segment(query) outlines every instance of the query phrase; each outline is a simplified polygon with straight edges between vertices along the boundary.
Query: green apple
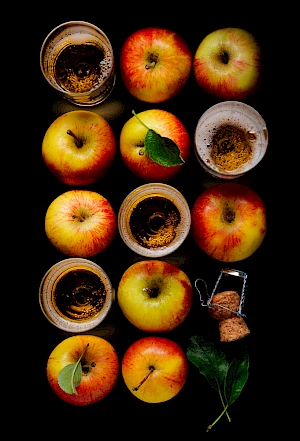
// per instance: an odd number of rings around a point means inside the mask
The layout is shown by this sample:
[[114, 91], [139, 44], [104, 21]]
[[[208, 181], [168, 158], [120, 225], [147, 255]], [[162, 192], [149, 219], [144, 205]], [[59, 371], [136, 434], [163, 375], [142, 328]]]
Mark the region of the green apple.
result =
[[116, 154], [116, 141], [114, 133], [109, 123], [100, 115], [91, 111], [83, 110], [73, 110], [57, 117], [48, 128], [44, 136], [42, 144], [42, 157], [46, 166], [55, 177], [63, 183], [72, 186], [85, 186], [93, 183], [104, 177], [112, 164]]
[[165, 332], [170, 331], [178, 326], [187, 318], [192, 306], [193, 294], [193, 290], [191, 282], [183, 270], [172, 264], [162, 260], [144, 260], [132, 264], [123, 274], [119, 282], [117, 293], [117, 300], [120, 308], [127, 319], [137, 328], [146, 332]]
[[174, 341], [170, 339], [157, 336], [147, 336], [136, 341], [126, 350], [121, 363], [122, 374], [124, 382], [131, 393], [140, 400], [149, 403], [161, 403], [169, 400], [175, 397], [182, 389], [186, 383], [188, 372], [188, 365], [186, 356], [182, 348]]
[[215, 30], [206, 36], [200, 43], [195, 53], [193, 61], [193, 72], [197, 83], [204, 92], [220, 100], [235, 100], [242, 101], [255, 92], [260, 81], [262, 60], [260, 45], [254, 36], [246, 30], [240, 28], [228, 27]]

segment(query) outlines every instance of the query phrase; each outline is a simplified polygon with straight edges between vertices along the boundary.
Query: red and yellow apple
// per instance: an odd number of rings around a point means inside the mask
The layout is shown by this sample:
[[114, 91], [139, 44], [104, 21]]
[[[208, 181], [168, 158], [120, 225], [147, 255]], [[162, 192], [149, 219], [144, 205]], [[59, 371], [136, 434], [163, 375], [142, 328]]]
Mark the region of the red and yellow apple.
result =
[[172, 264], [162, 260], [145, 260], [136, 262], [127, 268], [120, 279], [117, 291], [117, 300], [120, 308], [124, 315], [132, 325], [143, 331], [157, 333], [170, 331], [180, 325], [187, 317], [192, 307], [193, 293], [192, 285], [189, 278], [183, 270]]
[[167, 401], [175, 397], [182, 389], [185, 385], [188, 373], [188, 365], [186, 356], [182, 348], [174, 341], [168, 338], [164, 338], [159, 336], [147, 336], [135, 341], [126, 351], [122, 359], [121, 366], [123, 379], [130, 392], [139, 399], [148, 403], [159, 403]]
[[246, 30], [239, 28], [229, 27], [215, 30], [206, 36], [200, 43], [194, 55], [193, 64], [193, 72], [198, 85], [207, 94], [222, 100], [238, 100], [242, 101], [255, 92], [260, 81], [262, 64], [261, 49], [259, 43], [251, 33]]
[[207, 188], [198, 196], [193, 205], [191, 211], [191, 233], [197, 245], [203, 251], [209, 256], [217, 260], [225, 262], [234, 262], [249, 258], [261, 245], [267, 232], [267, 222], [266, 209], [264, 203], [259, 195], [253, 190], [245, 185], [234, 182], [225, 182], [223, 183], [215, 184]]
[[120, 72], [125, 86], [132, 96], [142, 101], [152, 103], [159, 103], [170, 99], [179, 93], [187, 83], [192, 69], [192, 54], [190, 49], [186, 42], [180, 35], [173, 31], [165, 28], [157, 27], [146, 27], [138, 30], [129, 35], [122, 46], [120, 56]]
[[93, 183], [103, 178], [112, 164], [116, 154], [116, 141], [114, 133], [109, 123], [100, 115], [91, 111], [83, 110], [74, 110], [63, 114], [56, 118], [48, 128], [44, 136], [42, 144], [42, 156], [45, 164], [52, 174], [60, 181], [65, 184], [72, 186], [85, 186]]
[[[118, 378], [120, 367], [118, 356], [112, 344], [103, 338], [97, 336], [84, 334], [69, 337], [61, 341], [52, 351], [48, 359], [46, 367], [46, 373], [49, 384], [56, 395], [65, 402], [78, 406], [84, 406], [93, 404], [103, 399], [113, 390]], [[77, 362], [78, 367], [81, 372], [81, 375], [73, 371]]]
[[[120, 151], [122, 159], [126, 167], [134, 174], [140, 178], [148, 182], [165, 182], [174, 178], [181, 170], [187, 160], [189, 159], [191, 146], [191, 141], [190, 136], [186, 128], [179, 118], [172, 113], [168, 111], [160, 109], [149, 109], [132, 116], [123, 126], [120, 135]], [[162, 137], [172, 140], [177, 146], [181, 158], [183, 162], [179, 165], [167, 166], [157, 162], [150, 157], [145, 146], [145, 139], [149, 128]], [[159, 146], [163, 149], [167, 149], [169, 147]]]
[[45, 231], [48, 238], [53, 245], [62, 253], [69, 256], [78, 257], [90, 257], [95, 255], [106, 249], [110, 245], [114, 238], [117, 230], [117, 220], [115, 212], [109, 201], [103, 196], [97, 192], [81, 189], [72, 189], [56, 197], [50, 204], [46, 212], [45, 219]]

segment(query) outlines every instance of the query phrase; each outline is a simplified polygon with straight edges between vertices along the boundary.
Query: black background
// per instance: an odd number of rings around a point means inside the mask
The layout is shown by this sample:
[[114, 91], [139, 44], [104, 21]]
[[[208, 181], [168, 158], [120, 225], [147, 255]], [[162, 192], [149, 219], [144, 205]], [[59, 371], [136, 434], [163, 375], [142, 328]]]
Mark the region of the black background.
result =
[[[155, 437], [161, 439], [182, 433], [202, 439], [206, 428], [221, 413], [221, 404], [217, 392], [209, 386], [205, 378], [190, 363], [187, 383], [178, 395], [167, 403], [155, 404], [142, 403], [128, 391], [120, 375], [114, 390], [102, 402], [81, 408], [64, 403], [51, 391], [46, 378], [46, 361], [53, 349], [67, 335], [47, 322], [39, 307], [38, 296], [39, 284], [46, 271], [57, 262], [67, 257], [56, 251], [45, 236], [44, 221], [47, 208], [54, 198], [71, 188], [58, 182], [46, 169], [41, 156], [41, 144], [45, 132], [57, 115], [57, 104], [61, 99], [45, 80], [39, 68], [39, 51], [45, 37], [56, 25], [71, 20], [89, 21], [99, 27], [108, 35], [114, 50], [117, 76], [115, 88], [108, 100], [118, 100], [125, 106], [122, 114], [110, 122], [118, 142], [121, 127], [132, 115], [132, 109], [138, 112], [152, 108], [161, 108], [174, 113], [184, 124], [189, 131], [192, 143], [197, 122], [204, 111], [218, 101], [204, 95], [198, 87], [192, 73], [187, 85], [178, 95], [168, 102], [157, 104], [145, 103], [132, 98], [123, 86], [119, 71], [119, 54], [123, 41], [132, 32], [145, 26], [161, 26], [174, 30], [186, 40], [193, 54], [204, 37], [216, 29], [229, 26], [244, 28], [253, 34], [261, 45], [263, 57], [262, 81], [256, 93], [243, 102], [254, 107], [265, 119], [269, 133], [268, 150], [262, 162], [238, 181], [256, 190], [265, 203], [268, 219], [268, 231], [260, 248], [251, 256], [243, 261], [227, 264], [213, 260], [197, 248], [190, 235], [175, 254], [182, 257], [182, 268], [193, 282], [199, 277], [205, 279], [211, 292], [221, 269], [229, 267], [245, 271], [248, 275], [247, 293], [244, 307], [245, 319], [251, 333], [243, 340], [226, 344], [224, 349], [231, 354], [243, 347], [247, 348], [250, 359], [249, 378], [239, 398], [229, 409], [231, 424], [224, 416], [206, 436], [241, 435], [272, 431], [273, 417], [268, 417], [275, 406], [277, 391], [271, 379], [271, 366], [274, 362], [273, 341], [274, 330], [272, 319], [272, 307], [276, 290], [272, 268], [274, 260], [274, 242], [277, 238], [275, 210], [278, 184], [276, 166], [279, 146], [276, 136], [276, 107], [273, 100], [274, 60], [273, 31], [271, 24], [260, 15], [257, 19], [244, 13], [233, 14], [227, 10], [197, 11], [187, 3], [181, 9], [161, 11], [158, 6], [141, 4], [137, 6], [130, 3], [119, 7], [113, 4], [104, 7], [103, 13], [101, 4], [69, 9], [51, 3], [51, 10], [32, 26], [31, 62], [35, 74], [31, 115], [34, 128], [34, 140], [31, 146], [30, 181], [31, 226], [34, 230], [25, 239], [25, 247], [33, 253], [33, 259], [24, 257], [24, 267], [30, 269], [27, 279], [31, 287], [29, 293], [31, 336], [30, 357], [34, 366], [30, 368], [30, 377], [25, 384], [34, 384], [34, 416], [45, 425], [50, 424], [50, 432], [65, 430], [71, 436], [77, 436], [82, 429], [89, 438], [102, 437], [104, 429], [107, 436]], [[132, 190], [145, 182], [132, 175], [123, 165], [118, 151], [115, 161], [104, 180], [85, 188], [97, 191], [108, 199], [117, 213], [124, 198]], [[218, 341], [217, 323], [208, 317], [206, 308], [201, 306], [198, 294], [195, 289], [193, 309], [186, 321], [175, 330], [164, 335], [176, 341], [186, 350], [191, 335], [206, 335]], [[105, 269], [116, 289], [122, 274], [137, 257], [124, 245], [118, 233], [109, 248], [91, 259]], [[201, 169], [192, 150], [190, 159], [177, 177], [167, 183], [181, 191], [191, 207], [199, 194], [212, 179]], [[115, 303], [105, 322], [116, 326], [117, 332], [109, 339], [116, 349], [120, 359], [129, 345], [144, 335], [125, 320]]]

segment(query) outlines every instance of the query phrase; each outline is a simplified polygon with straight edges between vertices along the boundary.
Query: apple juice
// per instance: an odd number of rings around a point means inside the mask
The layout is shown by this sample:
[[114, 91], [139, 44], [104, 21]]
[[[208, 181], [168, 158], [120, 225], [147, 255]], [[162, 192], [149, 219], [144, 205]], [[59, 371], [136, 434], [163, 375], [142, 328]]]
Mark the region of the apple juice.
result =
[[68, 272], [60, 277], [56, 283], [55, 287], [52, 294], [52, 299], [53, 305], [58, 314], [71, 321], [82, 321], [89, 320], [100, 312], [104, 304], [106, 295], [105, 287], [100, 277], [91, 271], [84, 269], [76, 269], [76, 270]]
[[135, 240], [142, 246], [146, 248], [156, 248], [166, 246], [172, 242], [176, 235], [176, 229], [180, 222], [181, 218], [179, 210], [173, 202], [166, 198], [158, 195], [154, 195], [143, 199], [136, 204], [133, 209], [130, 216], [129, 224], [131, 232]]
[[[58, 85], [65, 90], [71, 93], [77, 93], [88, 92], [98, 87], [104, 82], [111, 72], [112, 60], [112, 54], [107, 48], [89, 43], [82, 44], [74, 44], [64, 47], [58, 55], [54, 64], [54, 75]], [[114, 80], [113, 76], [106, 87], [111, 88], [111, 84]]]

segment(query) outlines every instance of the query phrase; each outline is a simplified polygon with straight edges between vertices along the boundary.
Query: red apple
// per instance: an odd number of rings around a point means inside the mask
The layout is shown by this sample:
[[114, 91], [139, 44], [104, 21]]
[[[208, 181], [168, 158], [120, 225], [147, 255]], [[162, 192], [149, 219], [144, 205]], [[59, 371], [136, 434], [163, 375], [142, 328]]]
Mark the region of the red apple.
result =
[[[119, 361], [118, 356], [113, 346], [105, 339], [97, 336], [84, 334], [69, 337], [60, 342], [51, 353], [48, 359], [46, 369], [47, 378], [50, 386], [56, 395], [65, 402], [78, 406], [86, 406], [98, 402], [107, 396], [113, 389], [117, 381], [119, 373]], [[81, 372], [81, 378], [78, 379], [78, 370], [73, 378], [74, 368], [76, 363], [78, 363], [78, 367]]]
[[147, 27], [136, 31], [129, 35], [122, 46], [120, 56], [120, 70], [123, 81], [128, 91], [136, 98], [142, 101], [153, 103], [159, 103], [170, 99], [179, 93], [183, 88], [187, 82], [192, 69], [192, 54], [187, 44], [181, 36], [171, 30], [159, 27]]
[[48, 238], [53, 245], [61, 252], [69, 256], [80, 257], [90, 257], [99, 253], [108, 247], [115, 236], [117, 229], [117, 219], [113, 208], [109, 202], [105, 197], [94, 191], [82, 190], [74, 190], [66, 191], [51, 202], [46, 212], [45, 219], [45, 231]]
[[253, 35], [244, 29], [229, 27], [216, 30], [207, 35], [200, 43], [195, 53], [193, 61], [193, 70], [196, 81], [202, 90], [206, 93], [220, 100], [238, 100], [242, 101], [255, 92], [259, 84], [261, 73], [261, 50], [259, 44]]
[[118, 303], [125, 317], [136, 327], [146, 332], [166, 332], [172, 330], [183, 322], [186, 318], [191, 310], [193, 297], [193, 290], [192, 285], [188, 277], [181, 269], [174, 265], [165, 261], [155, 260], [144, 260], [132, 264], [123, 274], [119, 282], [117, 293], [117, 297]]
[[258, 194], [250, 188], [242, 184], [229, 182], [212, 185], [206, 189], [197, 197], [191, 210], [191, 232], [193, 237], [199, 248], [214, 259], [225, 262], [235, 262], [245, 259], [253, 254], [261, 246], [267, 230], [266, 208], [262, 200]]
[[73, 186], [84, 186], [95, 182], [103, 178], [112, 164], [116, 154], [116, 142], [113, 130], [107, 121], [100, 115], [91, 111], [83, 110], [74, 110], [63, 114], [56, 118], [46, 131], [42, 144], [42, 156], [45, 164], [52, 174], [60, 181], [65, 184]]
[[186, 356], [183, 350], [175, 341], [157, 336], [147, 336], [136, 341], [128, 348], [123, 357], [121, 366], [123, 379], [130, 392], [139, 399], [148, 403], [159, 403], [167, 401], [173, 398], [181, 391], [185, 384], [188, 373], [188, 365]]
[[[168, 111], [157, 109], [149, 109], [133, 116], [124, 124], [120, 134], [120, 151], [123, 162], [130, 171], [143, 180], [150, 182], [165, 182], [170, 180], [176, 176], [181, 170], [190, 155], [191, 141], [188, 131], [178, 117]], [[167, 138], [173, 141], [177, 146], [182, 163], [178, 165], [167, 166], [157, 162], [157, 159], [153, 160], [148, 153], [145, 139], [149, 129], [153, 130], [161, 137]], [[162, 146], [160, 151], [156, 152], [161, 158], [168, 147]]]

